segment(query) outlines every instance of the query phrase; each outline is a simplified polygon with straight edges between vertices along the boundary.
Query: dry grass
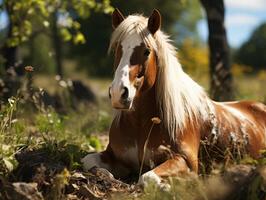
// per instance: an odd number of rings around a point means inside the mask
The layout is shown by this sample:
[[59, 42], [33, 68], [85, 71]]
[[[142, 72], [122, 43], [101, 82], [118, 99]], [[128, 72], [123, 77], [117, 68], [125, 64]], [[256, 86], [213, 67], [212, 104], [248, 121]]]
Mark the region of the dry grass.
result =
[[[112, 193], [116, 190], [120, 192], [128, 191], [127, 196], [115, 193], [113, 199], [185, 199], [225, 199], [229, 195], [237, 194], [234, 199], [258, 199], [265, 194], [265, 169], [261, 170], [261, 166], [265, 165], [266, 161], [256, 161], [251, 159], [247, 160], [254, 166], [258, 166], [256, 169], [251, 166], [250, 171], [246, 171], [237, 165], [233, 166], [236, 171], [224, 170], [220, 170], [215, 174], [203, 176], [198, 178], [192, 177], [188, 178], [170, 179], [171, 191], [161, 191], [152, 184], [141, 193], [139, 193], [139, 188], [133, 191], [131, 185], [122, 185], [126, 189], [120, 191], [121, 187], [113, 188], [111, 183], [118, 183], [113, 180], [109, 182], [94, 175], [83, 175], [89, 178], [94, 177], [95, 185], [94, 190], [88, 189], [80, 182], [73, 182], [73, 175], [76, 170], [80, 169], [80, 157], [84, 155], [84, 151], [99, 150], [103, 148], [97, 137], [99, 135], [106, 135], [112, 120], [112, 109], [109, 102], [107, 92], [112, 79], [103, 79], [89, 78], [83, 74], [76, 74], [68, 73], [68, 77], [81, 80], [87, 85], [90, 86], [97, 96], [97, 104], [80, 104], [76, 110], [69, 109], [67, 113], [62, 115], [57, 113], [52, 109], [43, 110], [33, 109], [31, 104], [15, 98], [7, 104], [1, 107], [0, 163], [0, 187], [5, 183], [11, 187], [13, 181], [25, 181], [21, 177], [11, 176], [15, 169], [22, 169], [21, 166], [15, 156], [22, 152], [31, 150], [38, 151], [42, 150], [44, 158], [48, 159], [46, 163], [56, 164], [57, 162], [61, 170], [57, 171], [53, 171], [55, 165], [46, 165], [46, 171], [52, 170], [55, 178], [49, 176], [49, 187], [57, 197], [63, 199], [70, 198], [75, 199], [72, 195], [66, 188], [73, 187], [77, 187], [69, 184], [79, 184], [77, 190], [90, 195], [97, 194], [97, 198], [106, 197], [110, 198]], [[260, 101], [266, 101], [266, 78], [262, 75], [254, 75], [245, 76], [242, 74], [235, 77], [236, 95], [238, 99], [252, 99]], [[33, 77], [34, 85], [45, 89], [51, 93], [56, 93], [63, 90], [58, 84], [54, 77], [39, 75]], [[196, 74], [194, 78], [199, 84], [208, 89], [208, 76]], [[37, 186], [33, 184], [28, 185], [30, 190], [50, 196], [39, 186], [45, 182], [37, 183]], [[99, 197], [99, 191], [100, 183], [104, 183], [105, 191]], [[238, 185], [234, 181], [236, 177], [242, 184]], [[235, 186], [239, 186], [239, 190], [235, 190]], [[41, 167], [42, 162], [35, 166]], [[62, 171], [65, 167], [69, 171]], [[241, 182], [241, 177], [244, 177], [243, 182]], [[2, 192], [0, 199], [4, 197]], [[105, 137], [103, 141], [107, 142]], [[243, 173], [239, 173], [242, 169]], [[25, 187], [21, 185], [17, 187]]]

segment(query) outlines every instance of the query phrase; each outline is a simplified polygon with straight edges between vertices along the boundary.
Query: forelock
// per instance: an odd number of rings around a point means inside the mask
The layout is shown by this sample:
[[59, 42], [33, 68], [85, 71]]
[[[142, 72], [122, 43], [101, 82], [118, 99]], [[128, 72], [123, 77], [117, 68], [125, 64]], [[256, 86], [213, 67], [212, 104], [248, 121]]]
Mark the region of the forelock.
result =
[[115, 29], [111, 37], [110, 43], [108, 51], [109, 52], [118, 44], [122, 42], [128, 35], [135, 34], [139, 34], [141, 38], [146, 45], [152, 47], [156, 52], [157, 50], [157, 46], [155, 41], [152, 35], [147, 28], [148, 18], [146, 18], [141, 15], [130, 15]]

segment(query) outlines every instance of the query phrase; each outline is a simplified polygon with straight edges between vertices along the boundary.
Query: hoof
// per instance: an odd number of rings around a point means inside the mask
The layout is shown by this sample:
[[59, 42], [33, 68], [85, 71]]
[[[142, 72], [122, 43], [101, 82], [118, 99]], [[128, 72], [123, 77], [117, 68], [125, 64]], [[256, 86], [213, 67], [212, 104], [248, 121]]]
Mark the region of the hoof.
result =
[[163, 191], [168, 192], [170, 191], [171, 187], [170, 185], [166, 183], [162, 183], [162, 181], [160, 177], [152, 171], [150, 171], [142, 175], [139, 179], [138, 184], [144, 187], [144, 188], [151, 184], [152, 184], [156, 187]]

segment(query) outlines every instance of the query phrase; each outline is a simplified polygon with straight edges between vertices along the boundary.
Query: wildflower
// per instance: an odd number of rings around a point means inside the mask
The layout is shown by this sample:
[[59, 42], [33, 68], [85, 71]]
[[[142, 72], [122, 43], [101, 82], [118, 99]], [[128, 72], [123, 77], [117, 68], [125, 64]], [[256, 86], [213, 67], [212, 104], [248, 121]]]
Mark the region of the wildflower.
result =
[[64, 80], [60, 80], [59, 83], [60, 86], [66, 88], [67, 88], [68, 85], [67, 84]]
[[61, 76], [60, 75], [56, 75], [55, 78], [55, 80], [60, 81], [61, 80]]
[[27, 66], [24, 68], [26, 72], [33, 72], [34, 70], [35, 69], [31, 66]]
[[14, 119], [10, 122], [13, 124], [17, 122], [18, 120], [19, 119]]
[[15, 103], [15, 102], [14, 98], [10, 97], [12, 98], [8, 98], [8, 100], [10, 107], [13, 107]]
[[67, 81], [67, 84], [69, 87], [73, 87], [73, 83], [69, 78]]
[[160, 124], [161, 123], [161, 119], [158, 117], [154, 117], [150, 120], [155, 124]]

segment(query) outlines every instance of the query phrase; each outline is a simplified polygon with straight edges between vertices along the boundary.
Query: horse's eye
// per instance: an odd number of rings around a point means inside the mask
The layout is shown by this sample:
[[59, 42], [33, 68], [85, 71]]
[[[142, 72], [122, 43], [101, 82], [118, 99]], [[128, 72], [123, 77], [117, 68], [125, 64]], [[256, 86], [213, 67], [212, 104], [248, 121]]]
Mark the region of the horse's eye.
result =
[[144, 54], [145, 56], [149, 56], [150, 52], [150, 49], [145, 49]]

